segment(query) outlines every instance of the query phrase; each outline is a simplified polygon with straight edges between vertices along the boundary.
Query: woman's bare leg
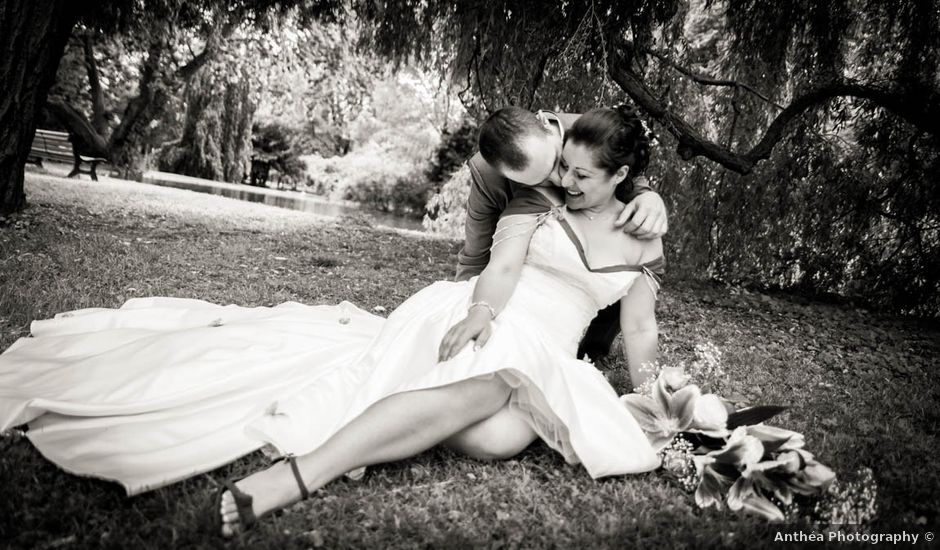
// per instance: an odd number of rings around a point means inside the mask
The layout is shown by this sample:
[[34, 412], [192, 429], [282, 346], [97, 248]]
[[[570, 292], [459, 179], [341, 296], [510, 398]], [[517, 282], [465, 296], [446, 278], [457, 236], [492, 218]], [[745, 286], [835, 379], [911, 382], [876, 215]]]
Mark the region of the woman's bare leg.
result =
[[[495, 414], [507, 401], [512, 389], [496, 375], [488, 379], [471, 379], [436, 388], [401, 393], [390, 396], [374, 404], [335, 434], [314, 452], [296, 458], [296, 463], [309, 491], [316, 490], [344, 473], [359, 467], [398, 460], [415, 455], [437, 444], [463, 429]], [[252, 507], [257, 517], [300, 500], [300, 494], [289, 465], [282, 462], [235, 483], [239, 489], [253, 497]], [[232, 495], [226, 491], [222, 498], [221, 511], [223, 522], [223, 534], [228, 536], [238, 529], [238, 513]]]
[[500, 460], [509, 458], [521, 452], [537, 438], [537, 434], [526, 421], [510, 410], [508, 404], [502, 407], [497, 413], [464, 429], [445, 440], [444, 445], [458, 452], [480, 460]]

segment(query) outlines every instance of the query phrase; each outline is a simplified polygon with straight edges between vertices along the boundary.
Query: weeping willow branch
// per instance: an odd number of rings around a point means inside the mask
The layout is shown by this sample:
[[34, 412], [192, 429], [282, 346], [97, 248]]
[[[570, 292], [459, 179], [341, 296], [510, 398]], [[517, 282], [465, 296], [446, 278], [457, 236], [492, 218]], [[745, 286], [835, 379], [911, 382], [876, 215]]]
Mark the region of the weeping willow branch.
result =
[[748, 84], [732, 80], [724, 79], [719, 79], [696, 73], [690, 69], [679, 64], [663, 53], [652, 49], [641, 49], [636, 52], [650, 55], [654, 57], [664, 64], [687, 76], [695, 82], [702, 85], [715, 86], [732, 87], [742, 89], [756, 96], [765, 102], [774, 106], [780, 109], [784, 109], [783, 106], [764, 95]]
[[737, 153], [706, 138], [679, 115], [671, 110], [666, 103], [651, 90], [637, 73], [632, 70], [632, 44], [627, 42], [619, 44], [614, 53], [614, 62], [610, 67], [611, 77], [632, 99], [670, 132], [678, 141], [677, 153], [686, 161], [698, 156], [703, 156], [729, 169], [742, 174], [750, 173], [759, 161], [768, 159], [774, 147], [783, 137], [788, 124], [804, 113], [836, 97], [851, 97], [865, 99], [899, 116], [915, 127], [927, 133], [940, 143], [940, 93], [934, 90], [920, 89], [894, 91], [871, 85], [849, 82], [834, 81], [822, 84], [797, 97], [776, 116], [755, 146], [745, 153]]

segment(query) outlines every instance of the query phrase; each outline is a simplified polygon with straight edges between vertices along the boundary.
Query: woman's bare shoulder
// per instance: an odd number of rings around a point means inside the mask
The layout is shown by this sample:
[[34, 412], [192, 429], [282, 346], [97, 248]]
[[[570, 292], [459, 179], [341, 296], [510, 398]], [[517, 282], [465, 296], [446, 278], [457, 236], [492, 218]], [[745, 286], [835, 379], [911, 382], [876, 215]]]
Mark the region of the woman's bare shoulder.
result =
[[624, 247], [626, 264], [631, 265], [640, 265], [648, 263], [663, 257], [663, 246], [661, 238], [651, 239], [640, 239], [627, 233], [622, 233], [626, 246]]

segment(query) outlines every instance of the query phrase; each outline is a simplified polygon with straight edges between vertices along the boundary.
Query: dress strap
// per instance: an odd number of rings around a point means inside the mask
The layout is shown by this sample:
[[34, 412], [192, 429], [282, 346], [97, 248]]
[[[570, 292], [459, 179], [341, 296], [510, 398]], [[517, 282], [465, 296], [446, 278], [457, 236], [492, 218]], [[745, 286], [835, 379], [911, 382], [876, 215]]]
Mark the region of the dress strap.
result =
[[540, 226], [553, 214], [557, 214], [559, 208], [555, 207], [536, 216], [535, 218], [508, 224], [496, 230], [493, 236], [493, 243], [490, 248], [491, 252], [498, 245], [511, 239], [527, 235], [531, 231]]
[[[658, 301], [659, 295], [661, 288], [661, 282], [659, 276], [651, 268], [646, 265], [642, 266], [643, 273], [654, 294], [654, 298]], [[658, 259], [662, 261], [662, 258]]]

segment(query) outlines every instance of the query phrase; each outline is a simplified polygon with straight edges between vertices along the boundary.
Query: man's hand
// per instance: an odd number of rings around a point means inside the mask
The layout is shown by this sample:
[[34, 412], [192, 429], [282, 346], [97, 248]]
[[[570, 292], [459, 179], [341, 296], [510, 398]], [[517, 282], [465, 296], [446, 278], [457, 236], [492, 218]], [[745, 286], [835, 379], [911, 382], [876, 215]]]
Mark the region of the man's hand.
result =
[[629, 233], [640, 239], [654, 239], [662, 237], [668, 230], [668, 224], [665, 204], [661, 197], [656, 192], [646, 192], [638, 195], [627, 205], [614, 223], [618, 227], [622, 227], [624, 232]]
[[470, 340], [476, 340], [475, 348], [482, 347], [487, 341], [492, 333], [490, 313], [485, 308], [476, 307], [469, 311], [467, 317], [450, 328], [443, 338], [439, 351], [439, 362], [447, 361], [459, 353]]

